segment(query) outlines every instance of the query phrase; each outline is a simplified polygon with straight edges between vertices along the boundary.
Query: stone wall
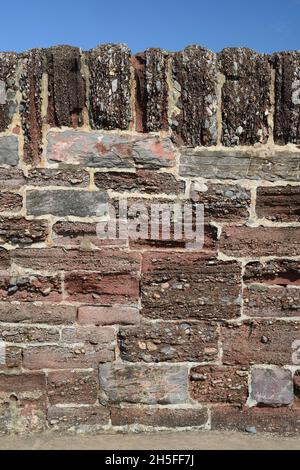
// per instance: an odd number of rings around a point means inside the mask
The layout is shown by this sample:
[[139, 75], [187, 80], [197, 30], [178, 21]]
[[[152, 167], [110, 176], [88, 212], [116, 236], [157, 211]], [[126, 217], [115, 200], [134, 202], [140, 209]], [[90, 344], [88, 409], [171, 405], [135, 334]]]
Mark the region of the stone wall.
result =
[[[125, 45], [103, 45], [87, 52], [68, 46], [32, 50], [22, 54], [0, 53], [0, 80], [5, 84], [6, 100], [0, 107], [0, 348], [0, 433], [33, 432], [48, 428], [55, 430], [137, 430], [202, 428], [243, 430], [254, 425], [260, 431], [299, 433], [300, 425], [300, 52], [290, 52], [262, 55], [246, 49], [226, 49], [218, 54], [194, 45], [174, 54], [154, 48], [133, 56]], [[197, 201], [205, 207], [204, 248], [191, 247], [188, 240], [164, 240], [160, 233], [142, 240], [104, 240], [97, 237], [98, 207], [119, 198], [144, 202], [146, 206], [161, 200], [166, 204]]]

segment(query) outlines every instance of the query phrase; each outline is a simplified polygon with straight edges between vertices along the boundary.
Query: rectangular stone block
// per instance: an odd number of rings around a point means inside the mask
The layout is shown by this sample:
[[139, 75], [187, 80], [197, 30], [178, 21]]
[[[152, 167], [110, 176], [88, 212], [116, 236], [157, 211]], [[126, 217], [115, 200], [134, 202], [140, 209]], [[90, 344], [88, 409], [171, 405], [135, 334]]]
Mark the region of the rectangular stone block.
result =
[[90, 81], [89, 104], [89, 114], [91, 127], [94, 129], [128, 129], [131, 118], [131, 98], [130, 81], [131, 77], [130, 62], [130, 57], [131, 53], [128, 47], [123, 44], [107, 44], [99, 46], [84, 54], [85, 60], [89, 68]]
[[300, 251], [300, 227], [266, 227], [228, 226], [223, 228], [220, 240], [220, 251], [229, 256], [252, 258], [258, 258], [262, 256], [271, 256], [275, 254], [279, 257], [290, 256], [297, 256]]
[[300, 186], [293, 186], [289, 185], [287, 186], [265, 187], [257, 187], [256, 208], [256, 213], [259, 218], [265, 218], [271, 221], [278, 222], [300, 222]]
[[143, 324], [136, 326], [121, 328], [118, 335], [121, 358], [126, 361], [135, 362], [141, 361], [148, 362], [162, 362], [166, 361], [179, 362], [209, 362], [217, 360], [218, 352], [218, 339], [217, 326], [207, 322], [195, 323], [180, 323], [158, 322], [160, 323]]
[[[109, 306], [80, 306], [78, 309], [78, 323], [84, 325], [109, 325], [118, 324], [125, 325], [136, 324], [140, 323], [139, 308], [125, 305], [120, 305], [114, 304]], [[0, 320], [1, 318], [1, 312], [0, 314]]]
[[238, 185], [204, 184], [195, 182], [191, 184], [190, 197], [195, 203], [204, 205], [204, 217], [209, 220], [224, 222], [242, 221], [248, 219], [251, 200], [250, 191]]
[[137, 407], [135, 406], [127, 406], [125, 407], [112, 407], [111, 412], [111, 420], [113, 426], [123, 426], [138, 425], [159, 428], [168, 428], [172, 429], [177, 428], [204, 427], [208, 420], [208, 411], [206, 407], [200, 408], [195, 407], [187, 408], [171, 408], [169, 407], [157, 408], [150, 406]]
[[13, 117], [16, 111], [17, 105], [17, 100], [16, 96], [17, 88], [17, 81], [16, 72], [18, 61], [18, 54], [11, 52], [0, 52], [0, 79], [5, 85], [5, 103], [0, 105], [0, 132], [4, 132], [8, 128], [12, 122]]
[[63, 222], [58, 222], [52, 226], [52, 239], [55, 246], [58, 246], [74, 248], [90, 249], [93, 247], [118, 246], [116, 247], [122, 246], [127, 247], [127, 239], [111, 238], [106, 239], [98, 236], [97, 231], [97, 223], [72, 222], [62, 221]]
[[293, 380], [291, 371], [279, 368], [268, 369], [264, 368], [254, 368], [251, 373], [251, 385], [250, 398], [259, 405], [278, 406], [291, 405], [294, 397], [293, 390]]
[[99, 405], [97, 406], [74, 407], [66, 406], [62, 407], [56, 406], [51, 406], [48, 408], [47, 419], [51, 428], [63, 431], [69, 430], [74, 431], [74, 429], [81, 430], [88, 430], [92, 427], [96, 428], [105, 426], [109, 424], [110, 413], [108, 408]]
[[46, 241], [49, 231], [48, 222], [44, 220], [30, 220], [30, 221], [20, 217], [16, 218], [0, 217], [0, 243], [8, 243], [14, 245], [28, 245], [32, 244]]
[[17, 136], [13, 135], [8, 135], [10, 136], [1, 136], [0, 139], [0, 165], [4, 165], [15, 166], [17, 165], [19, 161], [18, 148], [18, 140]]
[[275, 108], [274, 125], [275, 143], [282, 144], [293, 143], [300, 144], [299, 118], [300, 104], [300, 84], [299, 80], [300, 76], [300, 55], [299, 51], [292, 51], [273, 54], [271, 58], [276, 71], [275, 80]]
[[116, 341], [116, 330], [112, 327], [105, 327], [83, 326], [76, 327], [72, 326], [62, 328], [61, 337], [63, 343], [88, 343], [92, 345], [99, 345], [103, 347], [105, 346], [112, 350], [115, 345]]
[[8, 302], [15, 301], [24, 301], [31, 302], [35, 301], [56, 302], [60, 302], [62, 299], [62, 292], [61, 277], [57, 275], [53, 276], [31, 275], [15, 276], [15, 277], [4, 274], [0, 276], [0, 300], [4, 300]]
[[248, 321], [240, 326], [226, 325], [221, 328], [221, 338], [223, 353], [223, 363], [227, 365], [235, 365], [246, 366], [252, 364], [293, 365], [293, 343], [300, 339], [300, 321], [268, 320], [257, 320], [255, 321]]
[[123, 403], [160, 404], [164, 405], [185, 403], [189, 401], [187, 389], [188, 371], [187, 367], [176, 365], [156, 365], [116, 363], [101, 365], [99, 370], [100, 378], [100, 391], [103, 395], [102, 400], [111, 403]]
[[183, 50], [172, 55], [171, 72], [172, 70], [173, 90], [169, 90], [173, 95], [173, 109], [169, 109], [169, 122], [179, 144], [194, 146], [205, 145], [203, 146], [215, 145], [217, 141], [217, 110], [218, 106], [217, 99], [217, 79], [218, 71], [216, 54], [204, 48], [197, 46], [189, 46]]
[[252, 317], [291, 317], [300, 316], [300, 289], [281, 287], [270, 287], [262, 285], [250, 285], [244, 289], [244, 304], [243, 311], [245, 315]]
[[49, 399], [51, 405], [60, 404], [77, 404], [81, 405], [88, 404], [93, 404], [97, 402], [98, 386], [98, 375], [96, 371], [73, 371], [65, 370], [63, 371], [53, 371], [48, 373], [47, 380], [47, 391]]
[[24, 372], [20, 374], [13, 374], [9, 375], [1, 374], [0, 379], [0, 393], [13, 393], [18, 394], [24, 392], [31, 392], [46, 391], [46, 375], [42, 372]]
[[5, 351], [5, 356], [4, 360], [0, 362], [0, 371], [6, 372], [10, 372], [14, 370], [19, 370], [21, 366], [22, 358], [22, 350], [20, 347], [14, 346], [7, 346], [6, 344]]
[[300, 182], [300, 176], [299, 164], [300, 158], [300, 152], [293, 150], [269, 150], [265, 152], [260, 149], [253, 149], [249, 150], [202, 150], [182, 149], [181, 154], [179, 170], [180, 176], [187, 177], [197, 177], [219, 179], [242, 179], [275, 181], [286, 180]]
[[39, 169], [35, 168], [28, 172], [28, 176], [26, 180], [26, 184], [32, 186], [38, 186], [42, 187], [51, 186], [78, 187], [87, 187], [89, 184], [89, 173], [83, 170], [71, 169], [63, 170], [65, 169], [53, 169], [45, 168]]
[[19, 302], [12, 301], [8, 302], [0, 302], [0, 322], [24, 324], [48, 324], [50, 325], [71, 324], [75, 323], [77, 315], [77, 307], [70, 305], [66, 305], [57, 303], [52, 305], [47, 303]]
[[[104, 274], [114, 273], [125, 274], [130, 272], [137, 273], [140, 271], [140, 264], [141, 258], [140, 254], [134, 253], [130, 253], [116, 249], [106, 249], [94, 251], [88, 251], [72, 249], [73, 250], [65, 250], [61, 248], [43, 249], [16, 249], [11, 255], [15, 264], [21, 267], [36, 270], [45, 270], [53, 272], [60, 271], [71, 271], [90, 270], [96, 267], [98, 272]], [[7, 265], [7, 251], [3, 252], [4, 265]]]
[[82, 112], [85, 105], [85, 85], [81, 71], [81, 54], [79, 48], [68, 46], [55, 46], [45, 50], [45, 64], [48, 77], [48, 100], [47, 121], [51, 127], [72, 126], [74, 127], [81, 126], [83, 121]]
[[147, 170], [138, 170], [134, 173], [116, 172], [100, 172], [95, 174], [94, 179], [97, 187], [102, 190], [106, 190], [110, 189], [119, 192], [140, 192], [144, 194], [156, 194], [160, 193], [169, 194], [176, 194], [184, 193], [185, 187], [185, 183], [176, 179], [174, 175], [167, 173], [160, 173]]
[[59, 339], [59, 330], [56, 328], [47, 328], [28, 326], [21, 325], [15, 326], [10, 326], [0, 325], [0, 340], [5, 342], [12, 343], [48, 343], [57, 342]]
[[59, 190], [33, 191], [35, 190], [26, 192], [26, 206], [28, 214], [38, 216], [50, 214], [56, 216], [75, 216], [79, 217], [98, 216], [104, 215], [104, 209], [107, 198], [106, 193], [102, 192], [75, 191]]
[[1, 191], [0, 196], [0, 212], [11, 212], [13, 213], [18, 212], [22, 209], [22, 205], [23, 199], [20, 195], [12, 193], [2, 193]]
[[300, 264], [298, 260], [280, 259], [275, 259], [261, 263], [256, 261], [247, 263], [245, 269], [243, 278], [246, 283], [257, 283], [278, 286], [300, 285]]
[[154, 319], [205, 319], [235, 318], [240, 315], [241, 297], [241, 268], [237, 262], [224, 262], [196, 253], [172, 253], [147, 253], [143, 254], [142, 297], [142, 316]]
[[12, 190], [19, 189], [24, 185], [26, 181], [23, 173], [22, 170], [15, 168], [9, 167], [11, 168], [0, 168], [0, 181], [1, 189], [4, 190]]
[[139, 280], [135, 274], [120, 274], [116, 273], [110, 274], [106, 274], [94, 272], [92, 273], [77, 271], [79, 272], [67, 273], [65, 277], [65, 290], [66, 300], [71, 301], [93, 303], [127, 303], [130, 301], [137, 301], [139, 297]]
[[248, 370], [236, 367], [212, 366], [199, 366], [191, 369], [190, 374], [190, 392], [192, 399], [201, 403], [233, 403], [246, 404], [248, 393]]
[[221, 72], [225, 75], [225, 81], [222, 88], [222, 123], [223, 127], [222, 142], [225, 146], [244, 145], [252, 145], [259, 142], [266, 143], [270, 132], [268, 124], [268, 115], [271, 109], [270, 96], [271, 74], [271, 67], [267, 55], [259, 54], [249, 49], [243, 48], [227, 48], [218, 54], [218, 58]]
[[105, 168], [133, 169], [137, 166], [144, 169], [153, 170], [164, 168], [174, 167], [176, 157], [175, 148], [172, 143], [170, 138], [165, 137], [161, 138], [148, 135], [108, 134], [104, 134], [97, 132], [91, 132], [69, 131], [61, 132], [50, 132], [47, 138], [48, 142], [47, 149], [47, 158], [50, 163], [56, 163], [77, 165], [81, 165], [86, 167]]

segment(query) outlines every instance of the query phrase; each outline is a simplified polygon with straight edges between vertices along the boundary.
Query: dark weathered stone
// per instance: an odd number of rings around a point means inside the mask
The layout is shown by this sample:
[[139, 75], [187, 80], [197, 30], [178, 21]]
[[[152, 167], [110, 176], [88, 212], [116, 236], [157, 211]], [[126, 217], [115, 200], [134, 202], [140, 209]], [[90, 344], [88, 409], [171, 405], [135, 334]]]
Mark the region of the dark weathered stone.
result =
[[220, 179], [244, 179], [257, 180], [278, 181], [283, 180], [300, 181], [300, 172], [299, 168], [300, 156], [300, 152], [296, 151], [282, 151], [274, 150], [265, 154], [262, 149], [258, 150], [254, 149], [250, 151], [246, 150], [202, 150], [182, 149], [181, 154], [179, 171], [181, 176], [188, 177], [186, 176]]
[[120, 44], [105, 44], [93, 49], [86, 54], [86, 58], [89, 66], [90, 82], [89, 98], [90, 104], [89, 108], [90, 114], [90, 122], [93, 129], [128, 129], [131, 118], [130, 99], [130, 79], [131, 75], [130, 66], [130, 50], [126, 45]]
[[70, 222], [65, 221], [63, 222], [58, 222], [52, 226], [52, 238], [55, 246], [79, 247], [85, 249], [89, 249], [94, 246], [98, 247], [111, 246], [127, 246], [127, 239], [99, 238], [97, 232], [98, 223]]
[[238, 263], [232, 262], [224, 262], [196, 253], [148, 253], [143, 256], [142, 295], [142, 315], [149, 318], [174, 319], [181, 319], [185, 318], [200, 319], [236, 318], [240, 315], [241, 295], [241, 269]]
[[4, 270], [10, 267], [10, 252], [2, 248], [0, 248], [0, 269], [3, 270]]
[[60, 169], [54, 169], [44, 168], [42, 169], [34, 169], [29, 171], [27, 179], [26, 184], [32, 186], [43, 186], [41, 187], [50, 186], [79, 187], [87, 187], [89, 183], [89, 175], [86, 171], [78, 169], [66, 169], [68, 170]]
[[191, 199], [197, 203], [204, 205], [204, 214], [205, 218], [216, 221], [223, 221], [228, 222], [246, 220], [249, 216], [251, 197], [250, 191], [238, 185], [229, 185], [211, 184], [205, 185], [196, 183], [192, 183], [190, 195]]
[[243, 291], [244, 301], [244, 306], [243, 311], [245, 315], [252, 317], [294, 317], [300, 315], [300, 289], [281, 287], [271, 287], [263, 285], [255, 285], [257, 284], [246, 287]]
[[[176, 91], [177, 98], [174, 103], [176, 111], [170, 110], [169, 122], [178, 142], [182, 144], [194, 146], [203, 145], [207, 146], [216, 144], [217, 140], [217, 56], [212, 52], [204, 48], [197, 46], [190, 46], [181, 51], [172, 55], [172, 67], [173, 87]], [[174, 90], [170, 90], [170, 93], [174, 92]]]
[[300, 397], [300, 370], [297, 370], [294, 375], [293, 381], [294, 385], [294, 390], [295, 396], [298, 400]]
[[274, 134], [275, 142], [279, 144], [285, 144], [290, 143], [300, 144], [300, 55], [299, 51], [287, 52], [277, 53], [272, 56], [272, 61], [276, 71], [275, 82], [275, 105], [274, 128]]
[[256, 208], [257, 216], [261, 218], [265, 218], [272, 221], [287, 222], [300, 222], [300, 186], [293, 186], [289, 185], [287, 186], [265, 187], [257, 187]]
[[298, 256], [300, 249], [300, 227], [266, 227], [228, 226], [223, 228], [220, 240], [220, 250], [227, 255], [231, 256], [252, 258], [256, 259], [262, 256], [272, 256], [275, 252], [277, 256]]
[[0, 139], [0, 165], [6, 165], [15, 166], [17, 165], [19, 160], [18, 149], [18, 139], [16, 136], [10, 135], [12, 136], [1, 136]]
[[247, 399], [248, 391], [248, 372], [247, 370], [235, 367], [213, 366], [198, 366], [190, 370], [190, 392], [193, 399], [201, 403], [236, 403], [245, 404]]
[[179, 362], [184, 362], [188, 361], [197, 362], [210, 362], [216, 360], [218, 353], [218, 338], [217, 327], [207, 322], [195, 323], [178, 323], [178, 324], [163, 322], [165, 323], [155, 323], [121, 328], [119, 334], [119, 345], [122, 359], [131, 362], [143, 361], [148, 362], [162, 362], [166, 361]]
[[48, 222], [43, 220], [34, 220], [30, 221], [23, 218], [8, 218], [0, 217], [0, 243], [6, 243], [22, 245], [27, 245], [31, 244], [45, 241], [48, 235]]
[[18, 55], [12, 52], [6, 53], [0, 52], [0, 81], [4, 82], [5, 90], [5, 104], [0, 103], [0, 132], [4, 131], [9, 127], [12, 122], [12, 119], [16, 111], [17, 104], [16, 99], [17, 84], [16, 79], [16, 72], [18, 61]]
[[184, 193], [185, 183], [176, 179], [174, 175], [166, 173], [161, 173], [145, 170], [137, 170], [137, 173], [113, 172], [106, 172], [96, 173], [94, 177], [95, 183], [98, 188], [107, 190], [112, 189], [118, 192], [141, 192], [147, 194], [155, 194], [159, 193], [172, 194], [177, 194]]
[[252, 364], [293, 365], [293, 351], [292, 346], [293, 342], [299, 340], [300, 321], [268, 320], [263, 320], [252, 320], [246, 321], [242, 326], [230, 325], [226, 325], [221, 328], [221, 337], [223, 353], [223, 363], [227, 365], [239, 365], [246, 366]]
[[46, 65], [48, 77], [48, 91], [49, 95], [48, 102], [48, 114], [47, 119], [49, 124], [53, 127], [70, 126], [77, 127], [82, 124], [82, 112], [85, 105], [85, 86], [83, 78], [81, 74], [81, 58], [79, 48], [68, 46], [56, 46], [45, 50], [46, 56]]
[[280, 369], [281, 368], [265, 369], [254, 368], [251, 373], [251, 379], [250, 398], [259, 404], [270, 405], [290, 405], [293, 401], [293, 385], [292, 374], [290, 370]]
[[27, 191], [26, 200], [27, 213], [30, 215], [34, 215], [38, 216], [47, 214], [51, 214], [57, 216], [69, 216], [71, 215], [81, 217], [101, 215], [104, 215], [106, 200], [107, 202], [107, 197], [106, 193], [100, 192], [76, 191], [58, 190], [36, 191]]
[[87, 167], [112, 168], [135, 168], [135, 166], [140, 168], [153, 170], [175, 166], [175, 148], [169, 138], [160, 138], [147, 135], [143, 136], [119, 134], [102, 134], [95, 132], [66, 131], [62, 133], [56, 133], [52, 132], [48, 134], [47, 158], [52, 163], [71, 164], [82, 165]]
[[261, 263], [257, 261], [248, 263], [245, 268], [244, 277], [244, 281], [248, 283], [250, 282], [255, 283], [262, 283], [270, 285], [300, 285], [300, 264], [298, 260], [277, 259]]
[[188, 380], [188, 371], [187, 367], [174, 365], [170, 364], [166, 365], [156, 365], [116, 363], [114, 364], [106, 364], [100, 365], [99, 371], [100, 377], [100, 392], [102, 392], [101, 402], [118, 403], [125, 402], [130, 403], [155, 404], [176, 404], [188, 402], [187, 382]]
[[33, 49], [22, 55], [22, 68], [20, 80], [20, 90], [21, 94], [20, 113], [21, 120], [24, 138], [24, 158], [25, 162], [31, 165], [38, 164], [40, 160], [42, 152], [42, 78], [45, 67], [45, 55], [43, 50], [39, 49]]
[[165, 407], [156, 408], [148, 406], [135, 406], [117, 407], [115, 406], [111, 408], [111, 419], [112, 425], [117, 426], [139, 425], [144, 426], [166, 428], [180, 428], [184, 427], [188, 428], [193, 427], [202, 427], [206, 425], [208, 420], [208, 410], [204, 407], [177, 408]]
[[240, 145], [252, 145], [258, 142], [266, 143], [269, 135], [268, 120], [268, 114], [270, 111], [270, 98], [271, 68], [267, 56], [258, 54], [250, 49], [238, 48], [229, 48], [223, 50], [219, 55], [220, 70], [225, 76], [225, 82], [222, 89], [222, 122], [223, 126], [222, 143], [227, 146]]
[[24, 184], [25, 186], [25, 181], [26, 181], [23, 173], [22, 170], [15, 168], [11, 168], [11, 166], [8, 170], [8, 168], [0, 168], [0, 185], [1, 189], [11, 190], [20, 189]]
[[53, 276], [31, 275], [15, 276], [1, 275], [0, 280], [0, 299], [8, 302], [17, 301], [23, 301], [32, 302], [36, 301], [55, 302], [62, 301], [62, 288], [60, 276]]

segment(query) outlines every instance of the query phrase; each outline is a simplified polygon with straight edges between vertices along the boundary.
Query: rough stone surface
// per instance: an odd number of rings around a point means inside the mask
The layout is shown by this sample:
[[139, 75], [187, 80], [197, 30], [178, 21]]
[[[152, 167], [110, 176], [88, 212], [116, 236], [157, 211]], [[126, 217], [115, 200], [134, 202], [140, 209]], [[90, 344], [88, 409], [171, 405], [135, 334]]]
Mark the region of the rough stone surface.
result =
[[275, 53], [272, 57], [272, 61], [276, 71], [275, 82], [275, 107], [274, 126], [275, 142], [279, 144], [285, 144], [290, 143], [300, 144], [299, 118], [300, 104], [300, 55], [299, 51]]
[[89, 175], [85, 170], [70, 169], [66, 170], [60, 169], [59, 170], [53, 169], [43, 168], [45, 169], [34, 169], [29, 172], [26, 181], [27, 185], [44, 187], [48, 186], [81, 187], [87, 187], [89, 183]]
[[46, 240], [48, 233], [48, 225], [47, 221], [43, 220], [38, 220], [30, 221], [23, 218], [14, 218], [0, 217], [0, 243], [9, 243], [13, 245], [29, 245], [35, 243], [42, 242]]
[[49, 325], [70, 324], [75, 323], [77, 314], [77, 307], [69, 305], [42, 303], [20, 302], [0, 302], [0, 322], [24, 324], [51, 324]]
[[300, 227], [261, 227], [255, 228], [243, 226], [233, 227], [227, 226], [222, 232], [220, 243], [220, 250], [224, 253], [230, 256], [240, 257], [255, 258], [262, 256], [270, 256], [274, 253], [278, 256], [297, 256], [300, 251]]
[[294, 317], [300, 315], [300, 289], [281, 287], [270, 287], [262, 285], [251, 285], [244, 289], [244, 306], [243, 310], [245, 315], [252, 317]]
[[217, 57], [214, 53], [204, 48], [197, 46], [190, 46], [172, 56], [172, 73], [173, 87], [176, 91], [174, 101], [175, 109], [171, 111], [170, 124], [179, 144], [194, 146], [202, 145], [207, 146], [216, 144], [217, 138]]
[[278, 368], [274, 369], [261, 369], [253, 369], [251, 373], [251, 389], [250, 398], [259, 404], [268, 405], [290, 405], [293, 401], [293, 383], [291, 371]]
[[96, 403], [98, 391], [98, 375], [96, 371], [62, 371], [56, 372], [49, 372], [47, 379], [48, 394], [51, 405], [60, 404], [92, 404]]
[[130, 51], [126, 45], [118, 44], [109, 44], [99, 46], [87, 53], [85, 56], [89, 69], [90, 79], [89, 107], [90, 115], [90, 122], [93, 129], [114, 129], [118, 128], [124, 130], [128, 129], [131, 118], [130, 100], [131, 96], [130, 89]]
[[12, 136], [1, 136], [0, 139], [0, 164], [3, 165], [17, 166], [19, 160], [18, 151], [18, 140], [16, 136], [10, 135]]
[[105, 215], [105, 204], [107, 200], [107, 195], [103, 192], [73, 191], [59, 190], [48, 190], [46, 191], [28, 191], [26, 196], [27, 208], [27, 214], [38, 216], [49, 214], [57, 216], [71, 216], [71, 215], [80, 217], [97, 216]]
[[216, 326], [207, 322], [203, 322], [195, 324], [186, 322], [177, 324], [165, 322], [163, 323], [155, 323], [121, 328], [119, 334], [119, 343], [121, 358], [126, 361], [135, 362], [141, 361], [148, 362], [163, 362], [167, 361], [178, 362], [210, 362], [216, 360], [218, 353], [218, 335]]
[[60, 276], [25, 275], [21, 276], [14, 276], [2, 275], [0, 278], [0, 300], [4, 300], [8, 302], [15, 301], [29, 301], [31, 302], [36, 301], [57, 302], [62, 300], [62, 288]]
[[280, 259], [275, 259], [261, 263], [257, 261], [251, 262], [246, 264], [244, 275], [244, 281], [248, 283], [257, 283], [271, 285], [280, 285], [284, 286], [293, 285], [300, 285], [300, 265], [298, 260]]
[[17, 194], [9, 193], [2, 193], [1, 191], [0, 196], [0, 212], [19, 212], [22, 208], [22, 202], [23, 200], [21, 196]]
[[229, 151], [222, 150], [204, 150], [182, 149], [181, 154], [179, 170], [182, 177], [198, 177], [218, 179], [239, 179], [260, 180], [275, 181], [286, 180], [300, 182], [300, 177], [299, 167], [300, 155], [299, 151], [272, 150], [239, 150], [233, 149]]
[[89, 431], [91, 426], [94, 428], [102, 427], [108, 425], [110, 414], [108, 409], [103, 406], [98, 406], [74, 407], [66, 406], [62, 407], [56, 406], [50, 406], [48, 409], [47, 418], [50, 428], [56, 429], [62, 431], [74, 431], [75, 428]]
[[283, 320], [253, 320], [243, 324], [240, 326], [226, 325], [221, 328], [221, 337], [223, 352], [223, 363], [227, 365], [235, 365], [246, 366], [251, 364], [293, 365], [293, 351], [292, 346], [293, 342], [299, 340], [299, 333], [300, 323], [296, 321], [287, 322]]
[[225, 76], [225, 82], [222, 89], [222, 120], [223, 126], [222, 141], [225, 146], [244, 145], [252, 145], [259, 142], [266, 143], [269, 135], [268, 120], [268, 115], [271, 106], [270, 99], [271, 69], [267, 55], [260, 55], [249, 49], [241, 48], [226, 48], [218, 56], [221, 71]]
[[16, 190], [21, 188], [25, 183], [25, 178], [23, 172], [19, 169], [10, 167], [9, 169], [7, 168], [0, 168], [0, 181], [1, 189], [4, 190]]
[[48, 77], [48, 103], [47, 120], [51, 127], [71, 126], [76, 127], [82, 125], [82, 112], [85, 105], [85, 85], [81, 73], [81, 60], [79, 48], [68, 46], [57, 46], [45, 50], [46, 58], [46, 66]]
[[300, 222], [300, 186], [295, 186], [287, 185], [289, 186], [265, 187], [261, 187], [257, 188], [256, 208], [258, 217], [267, 219], [276, 222]]
[[190, 370], [190, 394], [193, 399], [201, 403], [236, 403], [245, 404], [247, 399], [248, 389], [248, 371], [245, 369], [234, 367], [212, 366], [198, 366]]
[[91, 249], [91, 247], [116, 246], [126, 246], [127, 244], [125, 239], [111, 239], [99, 238], [97, 232], [97, 223], [71, 222], [63, 221], [65, 222], [57, 222], [52, 228], [52, 237], [54, 245], [56, 246], [79, 247], [83, 249]]
[[154, 319], [203, 319], [234, 318], [239, 316], [241, 297], [240, 283], [241, 269], [236, 262], [224, 262], [198, 254], [148, 253], [143, 256], [142, 293], [142, 315]]
[[151, 365], [123, 364], [116, 363], [111, 365], [105, 364], [100, 366], [100, 390], [103, 394], [102, 400], [111, 403], [118, 403], [125, 402], [129, 403], [156, 404], [176, 404], [185, 403], [188, 399], [187, 385], [188, 375], [188, 371], [186, 367], [173, 365], [161, 365], [155, 366]]
[[16, 78], [16, 70], [17, 66], [18, 58], [17, 54], [13, 53], [4, 53], [0, 52], [0, 79], [5, 85], [5, 103], [0, 105], [0, 132], [4, 131], [9, 127], [11, 123], [17, 107], [16, 98], [17, 85]]
[[175, 160], [175, 149], [170, 139], [165, 137], [161, 139], [157, 137], [122, 134], [104, 134], [93, 132], [68, 131], [70, 130], [59, 133], [54, 132], [48, 133], [47, 157], [50, 162], [55, 163], [70, 164], [77, 165], [81, 164], [87, 167], [104, 168], [118, 168], [122, 169], [138, 167], [152, 170], [174, 166]]

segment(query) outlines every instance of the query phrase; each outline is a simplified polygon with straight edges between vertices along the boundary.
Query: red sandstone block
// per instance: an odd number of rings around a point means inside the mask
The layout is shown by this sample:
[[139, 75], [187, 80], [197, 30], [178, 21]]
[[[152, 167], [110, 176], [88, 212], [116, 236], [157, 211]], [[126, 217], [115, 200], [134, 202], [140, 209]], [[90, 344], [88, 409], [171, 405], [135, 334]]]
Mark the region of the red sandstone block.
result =
[[0, 244], [9, 243], [13, 245], [29, 245], [33, 243], [37, 243], [45, 241], [48, 235], [49, 228], [48, 227], [48, 222], [44, 220], [26, 220], [25, 218], [17, 217], [19, 218], [0, 217]]
[[97, 401], [98, 387], [98, 375], [97, 371], [72, 371], [66, 370], [62, 371], [48, 372], [47, 385], [49, 400], [51, 405], [60, 404], [93, 404]]
[[44, 372], [34, 372], [30, 373], [24, 372], [20, 374], [5, 375], [3, 374], [0, 375], [0, 392], [11, 393], [31, 392], [46, 391], [46, 378]]
[[23, 199], [20, 195], [12, 193], [2, 193], [1, 191], [0, 196], [0, 212], [17, 212], [21, 210], [22, 208], [22, 203]]
[[193, 399], [201, 403], [235, 403], [245, 404], [248, 396], [248, 370], [236, 367], [212, 366], [198, 366], [190, 370], [190, 392], [192, 399]]
[[300, 186], [293, 186], [289, 185], [287, 186], [265, 187], [257, 187], [256, 208], [257, 216], [260, 218], [265, 218], [272, 221], [283, 222], [300, 222]]
[[244, 302], [243, 311], [245, 315], [252, 317], [294, 317], [300, 315], [300, 289], [297, 288], [269, 286], [260, 285], [254, 284], [256, 285], [250, 285], [243, 290]]
[[287, 286], [296, 286], [300, 285], [300, 264], [298, 260], [278, 259], [274, 259], [263, 263], [257, 262], [250, 262], [246, 264], [244, 275], [244, 281], [247, 283], [256, 283], [268, 285]]
[[221, 431], [244, 431], [250, 427], [255, 427], [258, 432], [264, 432], [285, 434], [295, 434], [299, 433], [300, 427], [300, 408], [264, 408], [258, 407], [251, 408], [225, 405], [223, 406], [216, 406], [211, 408], [211, 429]]
[[51, 343], [59, 341], [59, 330], [56, 328], [47, 328], [28, 326], [21, 325], [15, 326], [5, 326], [0, 324], [0, 340], [5, 342], [12, 343]]
[[119, 303], [133, 301], [137, 300], [139, 296], [139, 280], [135, 274], [116, 274], [118, 273], [108, 274], [83, 272], [78, 272], [66, 273], [65, 280], [66, 299], [69, 301], [76, 301], [92, 303]]
[[293, 342], [300, 340], [300, 321], [268, 320], [246, 321], [242, 326], [230, 325], [225, 325], [221, 327], [221, 338], [223, 353], [223, 363], [227, 365], [237, 365], [246, 366], [250, 364], [256, 364], [293, 365]]
[[78, 308], [78, 323], [85, 325], [108, 325], [119, 324], [126, 325], [139, 323], [140, 320], [138, 308], [133, 306], [121, 305], [114, 304], [109, 306], [82, 306]]
[[53, 276], [30, 275], [19, 277], [13, 277], [5, 275], [0, 276], [0, 299], [8, 302], [15, 301], [24, 301], [31, 302], [35, 301], [58, 302], [62, 300], [62, 292], [61, 279], [59, 275]]
[[2, 248], [0, 248], [0, 269], [3, 270], [8, 269], [10, 266], [10, 252]]
[[85, 343], [95, 345], [105, 346], [112, 349], [115, 344], [116, 340], [116, 333], [114, 327], [101, 327], [85, 326], [75, 327], [71, 326], [62, 329], [61, 338], [63, 343]]
[[7, 346], [6, 344], [5, 349], [5, 356], [4, 360], [0, 361], [0, 371], [4, 371], [5, 372], [10, 371], [13, 369], [17, 369], [21, 367], [22, 356], [22, 352], [21, 348], [13, 346]]
[[299, 254], [300, 250], [300, 227], [256, 227], [258, 228], [244, 226], [240, 227], [232, 227], [228, 226], [223, 228], [220, 243], [220, 250], [227, 255], [238, 257], [257, 258], [263, 256], [271, 256], [275, 254], [278, 256], [295, 256]]
[[153, 427], [166, 428], [201, 427], [206, 426], [208, 419], [208, 411], [206, 407], [200, 408], [170, 408], [166, 407], [160, 408], [156, 408], [149, 406], [138, 407], [134, 406], [128, 406], [124, 407], [112, 407], [111, 412], [111, 421], [113, 426], [120, 426], [137, 425]]
[[52, 237], [55, 246], [66, 246], [70, 248], [82, 247], [84, 249], [94, 247], [115, 246], [126, 246], [126, 240], [118, 239], [102, 239], [97, 236], [97, 223], [69, 222], [57, 222], [52, 228]]

